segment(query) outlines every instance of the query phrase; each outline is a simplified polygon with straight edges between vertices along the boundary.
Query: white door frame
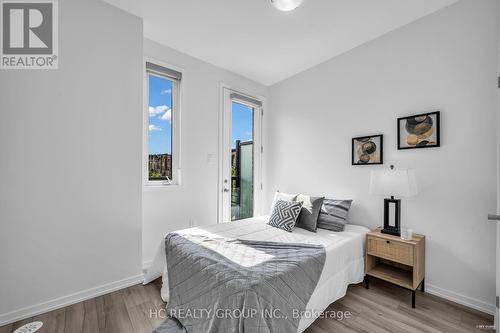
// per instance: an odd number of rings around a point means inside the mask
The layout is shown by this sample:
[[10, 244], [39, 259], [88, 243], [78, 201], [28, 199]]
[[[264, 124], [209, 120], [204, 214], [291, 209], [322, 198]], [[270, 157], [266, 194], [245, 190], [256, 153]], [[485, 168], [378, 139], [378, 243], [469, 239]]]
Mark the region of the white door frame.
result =
[[236, 88], [224, 83], [220, 83], [220, 90], [219, 128], [218, 173], [217, 199], [218, 201], [218, 215], [217, 219], [218, 223], [223, 223], [225, 219], [229, 221], [224, 210], [224, 200], [232, 194], [229, 192], [224, 192], [224, 185], [229, 189], [231, 184], [224, 184], [224, 178], [224, 173], [230, 171], [230, 145], [225, 144], [231, 140], [231, 127], [227, 128], [225, 124], [231, 124], [231, 112], [224, 112], [231, 109], [230, 99], [228, 97], [231, 92], [234, 92], [262, 102], [262, 109], [254, 111], [254, 131], [253, 135], [254, 147], [254, 215], [260, 215], [261, 211], [262, 197], [262, 168], [263, 142], [262, 138], [263, 118], [263, 111], [266, 107], [266, 97], [257, 94], [253, 94], [241, 89]]
[[[500, 294], [500, 222], [496, 223], [497, 228], [496, 247], [496, 282], [495, 317], [494, 326], [495, 324], [496, 333], [500, 333], [500, 310], [498, 306], [498, 298]], [[500, 196], [498, 195], [500, 192], [500, 154], [497, 157], [497, 214], [500, 214]], [[500, 126], [500, 87], [498, 87], [497, 92], [497, 125]], [[497, 50], [497, 76], [500, 77], [500, 38]], [[497, 128], [497, 152], [500, 152], [500, 128]], [[499, 34], [500, 32], [500, 25], [499, 27]]]

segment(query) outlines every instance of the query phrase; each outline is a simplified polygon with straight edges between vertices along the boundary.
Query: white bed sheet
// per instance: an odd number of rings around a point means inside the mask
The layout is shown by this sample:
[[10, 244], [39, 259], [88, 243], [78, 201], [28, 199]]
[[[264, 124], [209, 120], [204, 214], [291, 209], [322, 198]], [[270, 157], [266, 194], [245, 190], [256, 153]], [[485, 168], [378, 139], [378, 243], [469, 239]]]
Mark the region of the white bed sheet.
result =
[[[279, 242], [292, 243], [321, 244], [325, 247], [326, 255], [325, 264], [317, 286], [310, 299], [299, 324], [298, 332], [302, 332], [316, 320], [315, 315], [326, 309], [330, 304], [344, 296], [349, 284], [362, 282], [364, 275], [364, 256], [365, 234], [370, 230], [363, 226], [347, 224], [344, 232], [336, 232], [320, 229], [315, 233], [303, 229], [297, 228], [291, 233], [272, 227], [267, 224], [269, 216], [261, 216], [228, 223], [186, 229], [179, 231], [180, 233], [252, 240], [263, 240]], [[163, 283], [161, 294], [163, 300], [168, 302], [168, 283], [166, 267], [165, 245], [163, 240], [158, 249], [152, 264], [146, 273], [144, 283], [148, 283], [163, 275]]]

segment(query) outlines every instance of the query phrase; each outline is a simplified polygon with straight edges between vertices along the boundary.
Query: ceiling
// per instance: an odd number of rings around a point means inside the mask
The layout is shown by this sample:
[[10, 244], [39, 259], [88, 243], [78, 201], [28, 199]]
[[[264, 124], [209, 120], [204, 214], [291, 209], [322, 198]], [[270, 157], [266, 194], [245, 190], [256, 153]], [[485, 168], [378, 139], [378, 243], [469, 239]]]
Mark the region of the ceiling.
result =
[[459, 0], [304, 0], [303, 5], [291, 12], [282, 12], [275, 9], [268, 0], [104, 0], [109, 3], [143, 18], [145, 37], [215, 65], [231, 71], [266, 85], [271, 85], [307, 69], [451, 4]]

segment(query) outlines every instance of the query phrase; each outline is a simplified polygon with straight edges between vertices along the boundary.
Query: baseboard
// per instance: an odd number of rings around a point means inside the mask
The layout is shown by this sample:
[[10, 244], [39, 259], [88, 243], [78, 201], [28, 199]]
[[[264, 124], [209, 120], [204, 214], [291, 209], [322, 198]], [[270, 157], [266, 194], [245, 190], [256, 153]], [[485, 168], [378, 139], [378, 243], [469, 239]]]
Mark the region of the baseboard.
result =
[[142, 271], [145, 272], [151, 265], [153, 261], [154, 260], [147, 260], [149, 261], [144, 261], [142, 265]]
[[80, 302], [89, 299], [99, 296], [121, 289], [129, 287], [133, 285], [141, 283], [143, 279], [143, 274], [109, 283], [96, 287], [85, 290], [61, 297], [45, 302], [23, 308], [4, 314], [0, 314], [0, 326], [28, 318]]
[[495, 305], [463, 295], [456, 293], [452, 291], [441, 288], [431, 284], [425, 283], [425, 292], [448, 300], [465, 306], [494, 316], [496, 309]]

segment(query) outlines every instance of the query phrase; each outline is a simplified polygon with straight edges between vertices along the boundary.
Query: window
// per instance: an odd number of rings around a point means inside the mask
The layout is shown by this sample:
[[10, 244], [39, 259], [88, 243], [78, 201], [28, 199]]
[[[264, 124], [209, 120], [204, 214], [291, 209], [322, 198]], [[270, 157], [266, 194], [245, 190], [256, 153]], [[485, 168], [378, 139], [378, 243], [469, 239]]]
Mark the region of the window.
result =
[[231, 147], [231, 220], [237, 220], [252, 217], [254, 212], [254, 206], [253, 202], [254, 196], [254, 163], [253, 159], [254, 153], [254, 115], [255, 107], [237, 101], [233, 99], [231, 104], [232, 108], [231, 113], [231, 128], [232, 132]]
[[146, 90], [147, 112], [146, 130], [147, 134], [146, 141], [146, 185], [166, 185], [179, 183], [179, 140], [178, 136], [179, 130], [179, 98], [180, 82], [183, 74], [173, 70], [156, 64], [151, 62], [146, 62]]

